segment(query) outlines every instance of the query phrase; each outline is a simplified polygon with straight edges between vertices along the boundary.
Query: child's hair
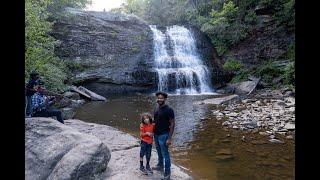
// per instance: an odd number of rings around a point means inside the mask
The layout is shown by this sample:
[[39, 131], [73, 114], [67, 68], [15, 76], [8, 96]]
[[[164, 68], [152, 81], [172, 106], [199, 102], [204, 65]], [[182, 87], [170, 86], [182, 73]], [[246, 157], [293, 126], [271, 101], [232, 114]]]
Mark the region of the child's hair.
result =
[[147, 113], [143, 113], [139, 116], [141, 116], [141, 123], [145, 124], [144, 120], [144, 116], [145, 118], [147, 116], [149, 119], [151, 124], [152, 123], [153, 123], [152, 115], [151, 114], [146, 112]]

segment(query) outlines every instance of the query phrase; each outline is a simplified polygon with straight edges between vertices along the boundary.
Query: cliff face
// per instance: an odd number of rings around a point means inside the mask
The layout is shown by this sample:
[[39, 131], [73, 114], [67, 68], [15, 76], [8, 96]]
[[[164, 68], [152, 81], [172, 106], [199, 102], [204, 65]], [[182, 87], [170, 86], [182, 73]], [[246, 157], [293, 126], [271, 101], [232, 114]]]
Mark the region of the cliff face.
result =
[[[55, 53], [62, 59], [76, 68], [74, 70], [72, 80], [75, 84], [80, 84], [103, 95], [114, 93], [124, 93], [136, 91], [143, 92], [154, 91], [157, 87], [158, 76], [154, 68], [153, 33], [147, 23], [135, 16], [105, 12], [84, 11], [76, 9], [69, 8], [55, 21], [52, 36], [60, 42], [55, 49]], [[202, 60], [203, 60], [215, 77], [214, 84], [221, 79], [217, 75], [219, 68], [216, 62], [218, 60], [215, 55], [213, 47], [208, 37], [193, 27], [186, 27], [191, 30], [196, 40], [196, 45]]]
[[134, 16], [130, 16], [126, 15], [107, 12], [91, 12], [74, 9], [66, 9], [66, 13], [59, 18], [54, 25], [52, 36], [61, 42], [56, 46], [55, 53], [62, 59], [72, 64], [76, 64], [80, 68], [76, 70], [73, 78], [74, 82], [78, 83], [99, 82], [109, 84], [113, 84], [135, 86], [154, 86], [156, 79], [156, 73], [152, 71], [153, 55], [153, 49], [152, 32], [146, 23]]

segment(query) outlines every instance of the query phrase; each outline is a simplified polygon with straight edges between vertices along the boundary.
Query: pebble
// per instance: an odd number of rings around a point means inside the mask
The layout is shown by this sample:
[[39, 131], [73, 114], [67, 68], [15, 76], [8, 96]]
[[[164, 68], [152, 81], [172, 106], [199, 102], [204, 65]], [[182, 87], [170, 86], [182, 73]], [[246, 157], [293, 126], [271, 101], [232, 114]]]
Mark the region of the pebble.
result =
[[[276, 97], [272, 95], [272, 93], [278, 94], [275, 91], [265, 92], [268, 97], [272, 96], [275, 97], [274, 99], [268, 98], [269, 99], [246, 99], [242, 100], [240, 104], [236, 104], [239, 102], [234, 102], [227, 104], [225, 109], [220, 111], [218, 110], [212, 112], [217, 115], [217, 119], [222, 119], [222, 116], [224, 116], [229, 120], [221, 124], [224, 126], [229, 126], [229, 128], [244, 130], [254, 131], [261, 130], [261, 128], [264, 128], [264, 132], [259, 132], [259, 134], [264, 136], [269, 135], [273, 135], [273, 137], [275, 133], [285, 136], [289, 131], [295, 131], [295, 97], [286, 97], [284, 100], [275, 98], [280, 98], [284, 96]], [[271, 141], [277, 142], [277, 139]]]

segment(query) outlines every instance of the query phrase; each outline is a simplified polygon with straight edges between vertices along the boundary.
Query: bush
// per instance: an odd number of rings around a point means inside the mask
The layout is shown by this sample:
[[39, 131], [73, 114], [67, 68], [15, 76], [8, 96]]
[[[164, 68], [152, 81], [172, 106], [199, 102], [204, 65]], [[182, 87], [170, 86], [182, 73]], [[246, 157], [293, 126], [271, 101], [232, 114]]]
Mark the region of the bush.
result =
[[238, 71], [231, 81], [233, 83], [235, 83], [247, 80], [249, 76], [249, 71], [244, 69], [242, 69]]
[[285, 68], [283, 78], [284, 76], [284, 83], [287, 85], [291, 85], [295, 86], [295, 68], [294, 63], [291, 63]]
[[223, 66], [223, 69], [235, 75], [231, 81], [233, 83], [239, 82], [247, 79], [249, 75], [249, 71], [246, 69], [245, 69], [243, 64], [239, 61], [232, 59], [230, 59], [226, 61]]
[[224, 63], [223, 68], [228, 71], [235, 73], [243, 69], [244, 66], [243, 65], [241, 62], [231, 59], [229, 60], [228, 60]]
[[287, 57], [288, 59], [294, 61], [295, 59], [295, 43], [294, 42], [292, 43], [288, 46]]

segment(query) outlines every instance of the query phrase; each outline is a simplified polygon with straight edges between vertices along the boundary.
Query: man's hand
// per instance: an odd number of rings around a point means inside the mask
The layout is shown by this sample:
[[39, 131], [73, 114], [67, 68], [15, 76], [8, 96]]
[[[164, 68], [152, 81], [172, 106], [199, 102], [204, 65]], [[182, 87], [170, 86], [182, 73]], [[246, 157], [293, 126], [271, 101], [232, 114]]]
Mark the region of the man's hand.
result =
[[168, 147], [169, 146], [172, 144], [172, 140], [171, 139], [167, 139], [166, 143]]

